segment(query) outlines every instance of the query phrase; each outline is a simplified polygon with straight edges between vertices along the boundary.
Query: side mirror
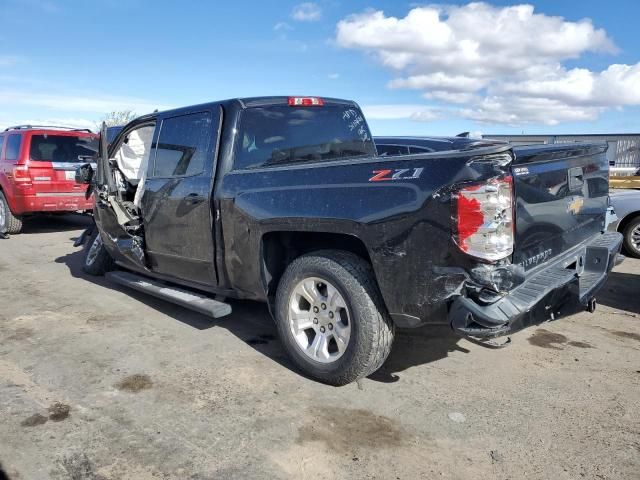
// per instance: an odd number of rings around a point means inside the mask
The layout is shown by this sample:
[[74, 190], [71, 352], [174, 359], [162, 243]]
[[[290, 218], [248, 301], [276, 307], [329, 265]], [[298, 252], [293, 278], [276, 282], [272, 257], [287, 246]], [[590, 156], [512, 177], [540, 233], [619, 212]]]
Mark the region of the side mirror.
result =
[[76, 183], [83, 184], [89, 184], [93, 181], [94, 172], [93, 167], [88, 163], [82, 165], [76, 169], [75, 178]]

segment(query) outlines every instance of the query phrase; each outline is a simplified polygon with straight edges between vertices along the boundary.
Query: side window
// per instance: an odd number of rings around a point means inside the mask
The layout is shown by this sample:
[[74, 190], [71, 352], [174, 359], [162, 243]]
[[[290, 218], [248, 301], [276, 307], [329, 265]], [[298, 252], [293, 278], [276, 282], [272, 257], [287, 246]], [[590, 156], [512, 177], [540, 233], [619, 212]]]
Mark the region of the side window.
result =
[[10, 161], [14, 161], [18, 159], [21, 145], [22, 135], [18, 134], [12, 134], [7, 136], [6, 155], [6, 160]]
[[405, 155], [409, 153], [409, 149], [405, 146], [395, 145], [376, 145], [379, 156], [388, 156], [401, 155]]
[[426, 147], [422, 147], [410, 146], [409, 149], [409, 154], [429, 153], [435, 151], [431, 149]]
[[167, 177], [197, 175], [203, 171], [213, 129], [211, 114], [207, 112], [202, 112], [163, 119], [156, 148], [153, 177]]
[[0, 135], [0, 161], [4, 160], [3, 159], [3, 151], [4, 137]]

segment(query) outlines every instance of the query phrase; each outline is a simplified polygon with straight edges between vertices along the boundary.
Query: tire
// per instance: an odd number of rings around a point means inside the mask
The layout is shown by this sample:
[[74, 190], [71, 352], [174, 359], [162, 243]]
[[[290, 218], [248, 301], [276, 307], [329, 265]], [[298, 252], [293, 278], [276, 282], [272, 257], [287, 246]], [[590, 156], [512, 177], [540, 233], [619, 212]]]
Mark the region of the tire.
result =
[[98, 229], [96, 227], [94, 232], [89, 238], [85, 245], [85, 248], [83, 260], [83, 270], [87, 273], [94, 276], [101, 276], [115, 268], [115, 264], [113, 260], [102, 243]]
[[640, 258], [640, 215], [630, 221], [625, 227], [623, 231], [624, 241], [623, 239], [625, 250], [627, 254], [636, 258]]
[[21, 217], [17, 216], [12, 213], [10, 209], [4, 193], [0, 190], [0, 232], [5, 231], [9, 234], [17, 234], [21, 232], [23, 224]]
[[304, 255], [294, 260], [286, 269], [279, 283], [276, 295], [275, 315], [279, 336], [290, 358], [297, 367], [310, 377], [325, 383], [338, 386], [344, 385], [370, 375], [381, 367], [391, 351], [395, 331], [395, 327], [384, 305], [370, 265], [358, 256], [348, 252], [329, 250]]

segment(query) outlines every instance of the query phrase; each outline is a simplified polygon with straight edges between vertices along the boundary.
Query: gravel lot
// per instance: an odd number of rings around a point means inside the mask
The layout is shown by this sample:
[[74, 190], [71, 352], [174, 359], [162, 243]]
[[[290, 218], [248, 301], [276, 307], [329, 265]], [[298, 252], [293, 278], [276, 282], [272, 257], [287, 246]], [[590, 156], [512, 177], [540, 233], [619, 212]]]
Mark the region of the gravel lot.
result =
[[303, 479], [307, 478], [454, 479], [640, 479], [640, 261], [629, 259], [615, 270], [600, 297], [596, 314], [585, 313], [518, 333], [507, 349], [489, 350], [453, 336], [445, 327], [401, 332], [389, 361], [374, 377], [343, 388], [328, 387], [309, 380], [294, 371], [284, 355], [265, 306], [248, 302], [233, 303], [234, 314], [217, 321], [82, 274], [81, 251], [71, 245], [89, 219], [68, 216], [31, 220], [24, 234], [0, 242], [0, 459], [10, 479]]

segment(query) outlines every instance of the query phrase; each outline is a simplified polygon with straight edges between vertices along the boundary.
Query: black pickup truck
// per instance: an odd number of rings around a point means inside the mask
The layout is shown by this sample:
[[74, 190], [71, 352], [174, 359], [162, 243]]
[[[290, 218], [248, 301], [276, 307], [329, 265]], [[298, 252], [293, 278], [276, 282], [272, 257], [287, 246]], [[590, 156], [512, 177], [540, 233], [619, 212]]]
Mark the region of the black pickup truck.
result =
[[[594, 143], [514, 148], [505, 143], [467, 139], [383, 139], [377, 149], [361, 110], [353, 101], [313, 97], [264, 97], [222, 101], [142, 116], [124, 127], [110, 144], [104, 131], [96, 171], [89, 164], [78, 169], [76, 178], [94, 192], [96, 232], [86, 243], [85, 270], [216, 317], [232, 312], [224, 298], [252, 299], [269, 303], [283, 345], [295, 364], [312, 377], [331, 384], [345, 384], [377, 371], [390, 352], [396, 327], [415, 327], [429, 323], [449, 323], [455, 332], [476, 341], [489, 342], [531, 325], [595, 307], [595, 296], [619, 257], [621, 234], [606, 231], [608, 200], [608, 169], [604, 145]], [[388, 145], [406, 148], [396, 152]]]

